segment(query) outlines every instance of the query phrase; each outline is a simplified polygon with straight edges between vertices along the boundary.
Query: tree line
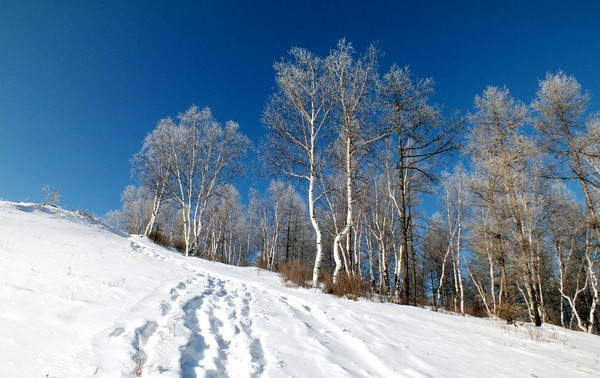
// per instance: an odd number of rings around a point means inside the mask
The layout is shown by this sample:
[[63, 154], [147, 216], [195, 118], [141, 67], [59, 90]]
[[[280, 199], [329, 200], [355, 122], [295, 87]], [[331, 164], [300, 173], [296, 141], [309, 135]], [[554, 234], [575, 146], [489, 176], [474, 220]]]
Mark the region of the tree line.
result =
[[122, 194], [123, 209], [107, 213], [107, 220], [131, 233], [144, 234], [185, 254], [240, 265], [252, 264], [275, 271], [289, 261], [311, 267], [310, 283], [316, 288], [325, 275], [330, 273], [333, 287], [350, 278], [380, 298], [404, 304], [423, 305], [515, 321], [548, 322], [588, 332], [599, 332], [600, 225], [598, 211], [600, 180], [600, 116], [588, 114], [589, 95], [573, 77], [562, 72], [550, 73], [541, 81], [534, 102], [527, 104], [512, 97], [508, 88], [488, 87], [474, 98], [474, 106], [465, 116], [447, 115], [430, 98], [434, 91], [434, 79], [416, 77], [409, 68], [393, 65], [383, 74], [378, 64], [381, 53], [375, 44], [358, 54], [350, 43], [342, 39], [325, 57], [301, 48], [291, 48], [288, 57], [274, 64], [276, 86], [261, 115], [266, 134], [256, 148], [262, 171], [274, 176], [267, 189], [251, 188], [246, 201], [235, 187], [235, 179], [250, 168], [245, 159], [252, 144], [235, 122], [217, 123], [210, 110], [193, 106], [175, 118], [160, 119], [131, 161], [136, 185], [128, 186]]

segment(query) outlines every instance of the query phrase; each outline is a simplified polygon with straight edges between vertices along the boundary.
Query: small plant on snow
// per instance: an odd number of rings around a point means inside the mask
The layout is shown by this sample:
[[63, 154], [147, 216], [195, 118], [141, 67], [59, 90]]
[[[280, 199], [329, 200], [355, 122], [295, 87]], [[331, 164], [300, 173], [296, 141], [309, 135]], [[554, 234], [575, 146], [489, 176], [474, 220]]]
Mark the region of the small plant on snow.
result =
[[59, 204], [60, 200], [60, 193], [59, 189], [51, 187], [52, 186], [46, 185], [42, 187], [42, 191], [44, 196], [45, 203], [50, 204], [48, 205], [56, 206]]

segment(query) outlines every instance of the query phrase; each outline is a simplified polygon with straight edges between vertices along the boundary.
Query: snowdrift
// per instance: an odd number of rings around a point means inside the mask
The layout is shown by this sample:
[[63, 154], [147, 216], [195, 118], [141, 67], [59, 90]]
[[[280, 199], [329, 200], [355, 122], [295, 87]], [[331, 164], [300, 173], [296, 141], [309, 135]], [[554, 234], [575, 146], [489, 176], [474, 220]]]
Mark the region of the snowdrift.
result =
[[548, 325], [537, 329], [529, 325], [508, 326], [499, 321], [458, 316], [391, 304], [338, 299], [313, 290], [285, 288], [276, 274], [251, 268], [238, 268], [182, 256], [136, 236], [127, 236], [83, 216], [54, 207], [32, 204], [0, 202], [0, 377], [117, 377], [121, 376], [176, 377], [214, 376], [321, 377], [371, 376], [384, 377], [532, 377], [577, 377], [600, 375], [600, 337], [571, 331]]

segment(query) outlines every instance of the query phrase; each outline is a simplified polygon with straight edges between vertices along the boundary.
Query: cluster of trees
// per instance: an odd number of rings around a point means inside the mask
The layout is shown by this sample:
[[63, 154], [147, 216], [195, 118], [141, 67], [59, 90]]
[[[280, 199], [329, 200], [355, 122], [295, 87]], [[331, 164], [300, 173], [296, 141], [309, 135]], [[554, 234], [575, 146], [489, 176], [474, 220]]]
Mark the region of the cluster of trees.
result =
[[[242, 159], [250, 145], [250, 140], [239, 132], [239, 125], [231, 120], [223, 126], [215, 120], [209, 108], [200, 109], [192, 105], [186, 112], [179, 114], [176, 121], [170, 118], [160, 120], [155, 129], [145, 138], [142, 149], [132, 158], [133, 172], [139, 186], [128, 186], [122, 194], [123, 210], [109, 213], [107, 219], [121, 224], [127, 231], [149, 235], [154, 231], [166, 238], [168, 242], [180, 247], [186, 256], [208, 250], [216, 243], [212, 238], [223, 238], [225, 244], [223, 253], [232, 254], [235, 249], [240, 247], [237, 233], [228, 227], [236, 221], [230, 217], [234, 214], [220, 214], [225, 207], [231, 212], [240, 211], [239, 194], [229, 183], [243, 171]], [[212, 229], [204, 229], [208, 223]]]
[[[463, 147], [471, 169], [468, 174], [459, 164], [452, 174], [444, 174], [441, 181], [440, 197], [444, 210], [431, 218], [424, 234], [423, 251], [432, 290], [437, 286], [437, 292], [431, 294], [437, 303], [463, 312], [466, 298], [465, 284], [470, 284], [477, 303], [483, 306], [487, 315], [513, 320], [522, 316], [523, 309], [530, 320], [538, 326], [546, 321], [589, 332], [598, 331], [599, 276], [600, 268], [598, 206], [600, 142], [600, 119], [596, 116], [586, 117], [589, 96], [574, 78], [559, 72], [547, 75], [540, 83], [536, 98], [529, 106], [515, 99], [506, 88], [487, 87], [482, 95], [475, 96], [474, 111], [466, 117], [470, 127]], [[463, 265], [471, 281], [463, 282]], [[470, 253], [461, 260], [461, 253], [465, 251]], [[577, 192], [583, 200], [577, 200]]]
[[[513, 98], [507, 88], [489, 87], [475, 97], [473, 110], [466, 117], [446, 116], [429, 98], [434, 89], [434, 80], [417, 78], [409, 69], [394, 65], [382, 75], [378, 62], [380, 53], [374, 44], [360, 55], [343, 39], [324, 57], [301, 48], [291, 49], [289, 57], [274, 64], [276, 87], [264, 110], [262, 120], [267, 132], [257, 152], [267, 172], [278, 175], [263, 192], [251, 188], [248, 200], [244, 202], [232, 182], [244, 169], [243, 159], [251, 143], [232, 121], [223, 126], [214, 120], [209, 109], [191, 108], [174, 119], [162, 119], [146, 138], [142, 148], [132, 159], [137, 185], [125, 188], [122, 209], [106, 216], [129, 232], [150, 235], [158, 241], [178, 247], [183, 253], [240, 265], [251, 262], [276, 272], [283, 262], [295, 261], [312, 266], [312, 284], [316, 287], [323, 272], [331, 272], [334, 287], [343, 278], [359, 280], [380, 297], [406, 304], [429, 304], [463, 313], [468, 312], [512, 320], [527, 319], [538, 325], [545, 321], [589, 332], [599, 331], [600, 222], [598, 212], [600, 181], [600, 118], [586, 115], [589, 96], [574, 78], [563, 73], [549, 74], [540, 84], [536, 99], [529, 106]], [[450, 152], [461, 149], [463, 159], [449, 170]], [[439, 209], [431, 218], [424, 215], [436, 203]]]

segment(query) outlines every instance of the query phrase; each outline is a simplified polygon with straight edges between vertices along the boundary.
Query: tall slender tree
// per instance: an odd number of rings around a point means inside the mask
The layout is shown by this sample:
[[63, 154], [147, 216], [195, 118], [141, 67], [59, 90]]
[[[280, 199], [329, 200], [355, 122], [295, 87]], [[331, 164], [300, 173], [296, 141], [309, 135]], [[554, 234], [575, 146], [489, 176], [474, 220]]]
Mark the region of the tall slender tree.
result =
[[[453, 149], [456, 132], [462, 121], [455, 119], [447, 121], [442, 120], [440, 108], [430, 103], [429, 96], [434, 92], [434, 83], [432, 79], [416, 79], [409, 68], [401, 68], [395, 65], [384, 75], [378, 86], [379, 100], [384, 123], [395, 136], [397, 144], [397, 164], [398, 178], [397, 191], [390, 191], [389, 195], [400, 218], [400, 240], [399, 251], [401, 263], [396, 272], [396, 292], [404, 303], [409, 303], [410, 296], [409, 260], [410, 238], [413, 226], [412, 219], [409, 215], [411, 192], [419, 179], [429, 181], [435, 180], [435, 160]], [[414, 298], [415, 291], [413, 286], [412, 294]]]
[[155, 129], [148, 134], [144, 140], [143, 145], [140, 151], [134, 155], [131, 162], [132, 166], [132, 176], [137, 177], [141, 185], [145, 186], [153, 193], [152, 206], [152, 211], [144, 230], [144, 235], [148, 236], [152, 231], [156, 220], [164, 201], [169, 194], [167, 190], [168, 182], [171, 177], [172, 169], [171, 155], [168, 150], [169, 144], [169, 137], [174, 131], [175, 126], [171, 118], [167, 118], [159, 121]]
[[538, 113], [536, 125], [543, 138], [545, 149], [549, 152], [553, 159], [550, 172], [553, 177], [564, 179], [574, 179], [578, 181], [582, 190], [590, 220], [598, 241], [600, 241], [600, 225], [597, 206], [594, 202], [589, 188], [594, 180], [590, 177], [593, 173], [585, 159], [585, 150], [589, 150], [589, 146], [600, 143], [600, 134], [592, 132], [586, 133], [585, 124], [585, 116], [589, 99], [589, 93], [583, 91], [578, 81], [573, 77], [561, 71], [555, 74], [548, 73], [545, 79], [540, 81], [536, 99], [533, 103], [533, 107]]
[[335, 50], [326, 58], [327, 65], [332, 76], [332, 85], [335, 102], [333, 122], [337, 133], [337, 142], [340, 146], [345, 180], [345, 219], [337, 229], [334, 236], [332, 253], [335, 261], [335, 267], [333, 277], [333, 283], [337, 285], [342, 267], [349, 264], [342, 264], [342, 240], [346, 238], [350, 247], [351, 240], [349, 233], [354, 225], [355, 217], [354, 207], [355, 201], [355, 182], [361, 158], [365, 154], [372, 143], [384, 137], [385, 133], [375, 129], [373, 122], [368, 119], [378, 73], [377, 60], [379, 53], [375, 45], [370, 45], [365, 54], [357, 57], [351, 44], [344, 40], [340, 40]]
[[531, 209], [527, 207], [533, 202], [525, 197], [533, 173], [530, 164], [537, 151], [532, 142], [521, 133], [528, 116], [527, 106], [514, 100], [506, 88], [487, 87], [482, 96], [475, 96], [475, 112], [468, 117], [473, 126], [469, 142], [475, 166], [486, 174], [498, 178], [500, 186], [495, 189], [500, 190], [509, 216], [513, 223], [513, 229], [517, 239], [518, 260], [523, 268], [523, 272], [530, 304], [530, 314], [536, 326], [540, 326], [542, 321], [540, 314], [538, 291], [536, 287], [535, 268], [536, 256], [530, 229], [535, 223], [528, 222]]
[[313, 285], [317, 287], [323, 259], [323, 247], [321, 223], [317, 216], [316, 209], [318, 202], [322, 195], [319, 190], [319, 178], [326, 162], [326, 128], [329, 121], [331, 109], [333, 105], [331, 75], [324, 60], [305, 49], [294, 48], [290, 50], [291, 59], [278, 62], [274, 64], [277, 88], [263, 112], [262, 120], [267, 130], [267, 140], [262, 149], [263, 157], [268, 164], [282, 174], [303, 180], [308, 184], [307, 198], [310, 220], [315, 233], [316, 253], [313, 271]]

